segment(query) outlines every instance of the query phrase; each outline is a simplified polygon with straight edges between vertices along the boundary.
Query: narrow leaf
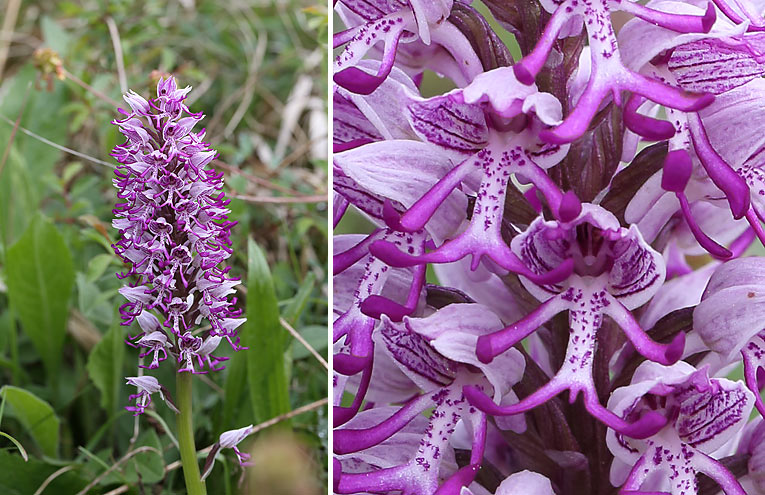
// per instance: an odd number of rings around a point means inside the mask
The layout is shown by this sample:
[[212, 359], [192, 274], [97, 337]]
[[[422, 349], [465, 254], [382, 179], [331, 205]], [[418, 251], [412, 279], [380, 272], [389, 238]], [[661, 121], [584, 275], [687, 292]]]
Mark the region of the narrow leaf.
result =
[[249, 348], [247, 363], [247, 371], [250, 397], [255, 415], [254, 422], [262, 422], [290, 410], [289, 395], [284, 356], [287, 339], [287, 333], [280, 327], [278, 306], [272, 276], [263, 251], [251, 238], [248, 242], [248, 271], [247, 322], [242, 333], [242, 343]]
[[15, 438], [8, 434], [4, 432], [0, 431], [0, 435], [8, 439], [16, 446], [25, 462], [29, 460], [28, 454], [20, 442], [18, 442]]

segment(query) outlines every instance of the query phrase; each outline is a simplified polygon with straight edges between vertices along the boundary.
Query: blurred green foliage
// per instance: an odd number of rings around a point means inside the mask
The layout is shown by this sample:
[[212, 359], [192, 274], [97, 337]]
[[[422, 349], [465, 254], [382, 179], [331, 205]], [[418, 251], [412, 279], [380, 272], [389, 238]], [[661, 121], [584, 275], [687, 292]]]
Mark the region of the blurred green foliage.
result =
[[[0, 38], [7, 48], [0, 84], [0, 388], [0, 431], [18, 441], [31, 456], [27, 463], [12, 441], [0, 435], [0, 493], [32, 495], [52, 476], [42, 493], [76, 493], [95, 481], [88, 493], [168, 494], [185, 493], [172, 431], [175, 420], [163, 403], [136, 421], [124, 408], [135, 389], [124, 384], [124, 377], [136, 375], [137, 351], [122, 342], [131, 329], [120, 326], [117, 309], [124, 301], [117, 291], [121, 284], [114, 274], [123, 269], [109, 246], [117, 232], [110, 226], [115, 195], [108, 153], [122, 139], [110, 121], [118, 116], [112, 101], [121, 100], [121, 78], [136, 92], [150, 97], [159, 74], [173, 74], [181, 85], [193, 85], [189, 106], [206, 114], [207, 138], [221, 154], [216, 166], [225, 171], [232, 219], [240, 222], [233, 230], [232, 273], [249, 283], [237, 296], [249, 319], [241, 334], [250, 349], [236, 354], [225, 371], [196, 379], [194, 394], [197, 449], [213, 444], [221, 432], [261, 421], [327, 397], [327, 373], [323, 366], [281, 327], [280, 316], [327, 358], [327, 202], [310, 198], [279, 203], [261, 202], [262, 198], [322, 196], [327, 192], [326, 126], [327, 62], [327, 6], [312, 0], [237, 1], [179, 0], [116, 1], [84, 0], [52, 2], [21, 1], [12, 35]], [[327, 407], [323, 405], [279, 424], [276, 428], [289, 432], [306, 455], [301, 457], [317, 494], [327, 487]], [[209, 494], [253, 493], [230, 451], [223, 453], [207, 482]], [[153, 374], [173, 392], [174, 383], [171, 359]], [[0, 20], [7, 19], [16, 1], [0, 2]]]

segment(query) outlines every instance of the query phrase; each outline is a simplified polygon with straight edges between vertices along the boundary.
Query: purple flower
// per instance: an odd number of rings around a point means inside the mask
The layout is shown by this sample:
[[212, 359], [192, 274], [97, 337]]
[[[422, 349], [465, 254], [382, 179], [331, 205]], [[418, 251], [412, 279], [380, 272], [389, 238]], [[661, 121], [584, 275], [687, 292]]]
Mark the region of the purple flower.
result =
[[[617, 414], [627, 417], [641, 415], [648, 411], [666, 416], [670, 421], [662, 430], [642, 440], [631, 439], [609, 430], [607, 441], [609, 448], [617, 458], [612, 467], [612, 483], [622, 486], [623, 491], [650, 492], [665, 492], [674, 495], [698, 493], [696, 475], [701, 472], [716, 481], [727, 495], [745, 495], [744, 490], [734, 476], [710, 455], [730, 441], [745, 424], [753, 405], [753, 394], [740, 383], [720, 378], [710, 378], [704, 368], [698, 370], [683, 361], [669, 367], [647, 361], [637, 369], [630, 385], [616, 390], [609, 401], [609, 407]], [[624, 481], [625, 467], [631, 467]]]
[[[115, 251], [130, 268], [119, 277], [133, 280], [119, 292], [129, 301], [120, 308], [124, 326], [137, 320], [143, 332], [132, 338], [135, 346], [148, 348], [140, 357], [152, 354], [151, 370], [171, 354], [183, 365], [178, 370], [196, 372], [191, 360], [196, 357], [200, 367], [219, 371], [222, 359], [212, 355], [221, 339], [225, 337], [236, 351], [240, 349], [237, 328], [245, 321], [231, 296], [239, 280], [228, 275], [229, 269], [218, 266], [231, 255], [230, 229], [235, 223], [227, 219], [228, 203], [223, 192], [223, 174], [206, 168], [216, 154], [204, 141], [204, 131], [194, 132], [193, 128], [203, 115], [191, 113], [183, 101], [191, 88], [178, 89], [174, 78], [160, 79], [157, 88], [157, 98], [147, 101], [132, 91], [124, 97], [132, 112], [122, 111], [126, 118], [114, 122], [128, 139], [111, 153], [120, 163], [114, 181], [121, 202], [115, 206], [113, 226], [120, 230], [120, 238], [114, 246]], [[193, 336], [191, 332], [204, 318], [211, 326], [201, 337]]]
[[629, 91], [670, 108], [675, 108], [685, 111], [696, 111], [708, 105], [714, 99], [703, 95], [687, 94], [656, 79], [651, 78], [629, 69], [622, 62], [617, 41], [610, 19], [610, 10], [621, 10], [631, 13], [636, 17], [679, 33], [698, 32], [709, 32], [715, 20], [715, 10], [711, 2], [703, 16], [676, 14], [659, 11], [628, 0], [621, 1], [599, 0], [566, 0], [562, 2], [544, 1], [543, 5], [552, 16], [534, 49], [513, 67], [518, 80], [525, 84], [532, 84], [548, 58], [554, 43], [564, 29], [567, 35], [574, 35], [586, 28], [590, 55], [588, 81], [574, 108], [561, 125], [552, 130], [543, 131], [541, 138], [550, 143], [565, 143], [573, 141], [584, 133], [598, 110], [602, 101], [610, 95], [620, 104], [620, 91]]
[[151, 395], [155, 393], [159, 393], [160, 397], [174, 413], [180, 413], [172, 401], [167, 390], [164, 386], [160, 385], [156, 378], [149, 376], [142, 376], [140, 377], [126, 377], [127, 385], [132, 385], [138, 387], [138, 393], [129, 396], [129, 401], [136, 400], [136, 406], [128, 406], [124, 409], [134, 412], [136, 416], [142, 414], [151, 403]]
[[543, 303], [538, 308], [521, 320], [496, 332], [479, 338], [477, 344], [477, 356], [483, 362], [490, 362], [536, 330], [559, 312], [568, 310], [570, 331], [566, 354], [560, 369], [548, 383], [517, 404], [506, 407], [499, 407], [474, 388], [469, 388], [467, 394], [472, 403], [486, 412], [497, 415], [517, 414], [538, 406], [565, 390], [569, 390], [571, 402], [582, 391], [588, 411], [608, 426], [637, 438], [653, 434], [664, 425], [665, 419], [650, 413], [633, 424], [628, 423], [600, 404], [592, 375], [595, 347], [604, 316], [608, 315], [622, 328], [633, 345], [646, 358], [670, 365], [681, 357], [685, 336], [681, 332], [671, 344], [658, 344], [649, 338], [629, 311], [647, 301], [664, 281], [664, 265], [660, 255], [644, 242], [636, 228], [621, 228], [617, 220], [602, 208], [585, 204], [581, 216], [568, 223], [538, 219], [523, 233], [513, 240], [513, 249], [533, 272], [542, 273], [566, 259], [573, 260], [574, 272], [565, 282], [553, 285], [540, 285], [524, 280], [527, 289]]
[[253, 464], [248, 462], [251, 456], [247, 453], [241, 452], [237, 446], [254, 431], [253, 425], [249, 425], [239, 429], [227, 431], [221, 434], [218, 441], [214, 444], [207, 458], [201, 477], [202, 481], [206, 479], [212, 471], [215, 459], [221, 449], [230, 448], [234, 451], [241, 467], [245, 467]]
[[[342, 234], [334, 238], [334, 493], [425, 495], [558, 494], [602, 493], [688, 495], [720, 491], [728, 495], [763, 492], [762, 420], [747, 421], [754, 406], [765, 417], [760, 391], [765, 368], [765, 313], [759, 300], [765, 274], [760, 258], [740, 258], [756, 239], [765, 244], [765, 135], [762, 130], [765, 63], [765, 6], [753, 0], [599, 0], [483, 1], [496, 22], [513, 34], [523, 57], [515, 64], [483, 15], [460, 1], [341, 1], [336, 8], [348, 30], [335, 35], [336, 47], [343, 46], [335, 66], [333, 141], [334, 224], [359, 213], [375, 226], [359, 234]], [[445, 78], [446, 91], [422, 84], [428, 69]], [[617, 10], [631, 18], [621, 27], [610, 18]], [[743, 366], [744, 381], [733, 381], [727, 374]]]
[[[482, 70], [482, 65], [470, 43], [454, 24], [448, 20], [453, 4], [453, 0], [412, 0], [408, 2], [388, 2], [376, 0], [341, 0], [338, 4], [338, 11], [345, 22], [350, 28], [334, 35], [333, 44], [335, 48], [345, 45], [343, 50], [336, 58], [334, 64], [334, 82], [356, 93], [370, 94], [389, 76], [397, 56], [403, 52], [411, 58], [418, 58], [418, 52], [427, 51], [432, 57], [422, 57], [423, 65], [451, 74], [467, 83]], [[370, 49], [379, 43], [383, 44], [382, 61], [374, 75], [356, 66]], [[438, 65], [433, 64], [434, 59], [438, 60]]]
[[[462, 388], [469, 385], [492, 391], [497, 401], [515, 402], [517, 398], [508, 388], [522, 376], [524, 361], [519, 351], [510, 352], [490, 365], [481, 363], [475, 353], [475, 344], [478, 338], [500, 325], [499, 320], [483, 307], [473, 304], [451, 304], [424, 318], [405, 317], [401, 323], [395, 323], [384, 317], [378, 338], [388, 355], [405, 375], [423, 391], [387, 417], [376, 415], [377, 423], [360, 427], [361, 414], [334, 433], [334, 451], [346, 462], [342, 471], [336, 493], [356, 493], [362, 489], [376, 492], [402, 490], [406, 493], [434, 493], [440, 484], [457, 494], [460, 487], [471, 483], [480, 465], [488, 433], [486, 415], [467, 404]], [[404, 428], [411, 442], [417, 445], [410, 457], [367, 471], [357, 472], [359, 460], [366, 459], [351, 454], [392, 441]], [[450, 439], [461, 424], [468, 429], [472, 448], [471, 462], [460, 470], [451, 471], [444, 481], [441, 463], [450, 447]], [[417, 441], [416, 429], [406, 427], [430, 407], [435, 407], [425, 428]]]

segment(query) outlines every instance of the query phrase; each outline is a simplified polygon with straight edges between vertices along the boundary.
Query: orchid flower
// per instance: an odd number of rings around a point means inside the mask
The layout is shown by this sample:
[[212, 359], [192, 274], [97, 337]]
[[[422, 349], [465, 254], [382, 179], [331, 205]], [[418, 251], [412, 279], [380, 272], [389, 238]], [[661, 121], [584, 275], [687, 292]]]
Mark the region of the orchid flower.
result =
[[631, 436], [640, 437], [651, 435], [665, 424], [663, 418], [650, 413], [631, 425], [600, 404], [592, 375], [592, 369], [597, 338], [604, 316], [608, 315], [621, 327], [638, 352], [647, 358], [665, 364], [672, 364], [681, 357], [685, 334], [680, 334], [669, 344], [657, 344], [647, 336], [629, 310], [641, 305], [655, 293], [664, 281], [664, 264], [660, 255], [644, 242], [638, 230], [620, 227], [617, 220], [607, 211], [593, 205], [584, 204], [582, 213], [571, 222], [545, 221], [539, 218], [523, 233], [512, 240], [513, 249], [532, 271], [542, 273], [566, 259], [573, 259], [574, 273], [562, 283], [553, 285], [538, 285], [524, 279], [524, 286], [543, 303], [523, 319], [494, 333], [478, 338], [477, 355], [482, 362], [490, 362], [529, 335], [559, 312], [568, 310], [570, 333], [563, 366], [548, 383], [517, 404], [505, 407], [498, 406], [473, 387], [468, 389], [467, 394], [472, 403], [488, 413], [496, 415], [518, 414], [542, 404], [564, 390], [569, 390], [571, 402], [582, 392], [588, 411], [608, 426]]
[[591, 58], [589, 80], [574, 109], [561, 124], [554, 129], [543, 131], [540, 137], [547, 142], [560, 144], [573, 141], [585, 132], [601, 103], [610, 94], [620, 104], [620, 91], [629, 91], [671, 108], [687, 111], [696, 111], [708, 105], [713, 100], [707, 96], [688, 94], [676, 88], [628, 69], [622, 62], [615, 33], [610, 18], [611, 10], [621, 10], [652, 23], [680, 33], [697, 32], [707, 33], [711, 28], [716, 18], [714, 6], [710, 3], [704, 14], [699, 16], [669, 13], [643, 6], [629, 0], [566, 0], [562, 2], [542, 1], [543, 7], [552, 14], [535, 48], [513, 67], [517, 80], [524, 84], [531, 84], [544, 65], [558, 36], [563, 32], [570, 36], [582, 30], [582, 25], [586, 29]]
[[[337, 493], [356, 493], [360, 487], [369, 487], [370, 491], [401, 490], [407, 494], [459, 493], [459, 488], [472, 482], [482, 459], [487, 430], [486, 415], [468, 405], [463, 393], [463, 387], [469, 385], [491, 390], [498, 401], [507, 396], [511, 401], [518, 400], [507, 387], [519, 379], [524, 367], [523, 358], [518, 351], [508, 353], [491, 365], [482, 364], [475, 354], [475, 343], [479, 337], [499, 325], [499, 320], [478, 304], [451, 304], [424, 318], [405, 317], [401, 324], [384, 317], [379, 337], [391, 359], [424, 393], [410, 400], [386, 419], [371, 427], [351, 428], [353, 421], [334, 433], [334, 450], [336, 454], [345, 455], [375, 446], [394, 435], [429, 408], [435, 406], [428, 425], [414, 455], [405, 463], [365, 473], [342, 473], [336, 489]], [[470, 464], [452, 474], [439, 488], [439, 469], [442, 452], [446, 450], [459, 421], [464, 421], [472, 432], [473, 447]]]
[[[512, 69], [500, 68], [481, 75], [463, 90], [458, 90], [446, 96], [424, 99], [412, 94], [406, 109], [412, 129], [428, 146], [433, 154], [440, 151], [463, 155], [460, 163], [440, 178], [438, 182], [403, 214], [397, 223], [404, 231], [417, 231], [426, 224], [449, 195], [459, 186], [477, 174], [481, 177], [472, 216], [465, 231], [423, 256], [402, 253], [389, 244], [378, 242], [370, 246], [373, 253], [393, 266], [408, 266], [424, 262], [443, 263], [456, 261], [471, 253], [473, 261], [471, 267], [475, 270], [484, 255], [502, 268], [534, 278], [539, 275], [528, 271], [515, 256], [501, 237], [502, 214], [507, 188], [511, 186], [511, 175], [516, 174], [526, 182], [532, 183], [544, 196], [558, 218], [571, 219], [579, 213], [580, 203], [573, 194], [562, 192], [543, 171], [553, 166], [565, 155], [566, 147], [541, 143], [538, 137], [541, 128], [559, 120], [561, 113], [560, 105], [552, 96], [515, 82]], [[347, 152], [351, 156], [378, 153], [382, 150], [415, 145], [394, 140], [369, 144]], [[546, 276], [551, 279], [564, 276], [571, 266], [565, 264]], [[405, 157], [395, 156], [399, 168], [407, 162]], [[391, 159], [385, 166], [388, 170], [395, 166]]]
[[745, 495], [744, 490], [734, 476], [710, 455], [728, 442], [745, 424], [753, 405], [753, 394], [740, 383], [720, 378], [709, 378], [706, 369], [697, 370], [683, 361], [668, 367], [652, 362], [645, 362], [636, 370], [631, 385], [615, 390], [609, 401], [609, 406], [615, 413], [627, 417], [643, 414], [647, 411], [664, 415], [671, 421], [660, 431], [642, 440], [630, 439], [610, 429], [607, 439], [608, 446], [619, 462], [632, 467], [622, 485], [619, 465], [616, 461], [612, 467], [612, 483], [621, 485], [622, 493], [669, 493], [673, 495], [693, 495], [698, 493], [696, 474], [702, 473], [714, 479], [726, 495]]
[[[353, 27], [334, 35], [333, 48], [345, 45], [343, 51], [335, 58], [333, 79], [335, 83], [356, 93], [368, 94], [374, 91], [389, 75], [394, 63], [400, 43], [408, 45], [415, 41], [441, 48], [432, 54], [439, 63], [433, 67], [467, 83], [484, 68], [469, 42], [456, 26], [447, 20], [452, 9], [453, 0], [412, 0], [408, 2], [391, 2], [363, 0], [340, 0], [338, 10], [346, 24]], [[371, 48], [379, 42], [383, 42], [382, 62], [375, 74], [370, 74], [356, 66]]]
[[[748, 421], [753, 408], [765, 417], [760, 391], [765, 368], [765, 313], [759, 300], [764, 272], [760, 258], [745, 258], [756, 239], [765, 245], [765, 138], [762, 130], [765, 65], [765, 4], [760, 0], [541, 0], [537, 2], [483, 1], [488, 13], [455, 0], [341, 2], [336, 9], [348, 29], [335, 36], [339, 52], [333, 89], [333, 145], [334, 223], [344, 230], [359, 214], [373, 226], [334, 238], [334, 494], [473, 495], [619, 493], [624, 495], [741, 494], [763, 492], [762, 420]], [[134, 284], [127, 292], [138, 315], [150, 304], [151, 287]], [[523, 56], [513, 65], [506, 42], [493, 20], [515, 36]], [[425, 76], [428, 69], [443, 77], [445, 90], [434, 88]], [[152, 237], [161, 245], [165, 227], [158, 224]], [[728, 376], [743, 366], [744, 381]]]
[[138, 393], [130, 396], [129, 401], [136, 400], [136, 406], [127, 406], [126, 409], [135, 413], [136, 416], [142, 414], [151, 403], [151, 395], [155, 393], [159, 393], [160, 397], [175, 414], [179, 412], [170, 397], [166, 388], [160, 384], [157, 379], [151, 376], [141, 376], [137, 377], [126, 377], [127, 385], [137, 386]]

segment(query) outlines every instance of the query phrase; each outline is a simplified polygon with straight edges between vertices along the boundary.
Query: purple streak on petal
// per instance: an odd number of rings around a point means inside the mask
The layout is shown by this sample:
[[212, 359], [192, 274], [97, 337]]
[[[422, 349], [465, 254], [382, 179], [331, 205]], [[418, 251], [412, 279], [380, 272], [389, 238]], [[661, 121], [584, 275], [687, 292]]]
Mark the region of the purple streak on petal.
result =
[[344, 271], [349, 268], [369, 253], [369, 247], [374, 241], [379, 239], [382, 229], [377, 229], [351, 248], [341, 253], [335, 254], [333, 257], [333, 275], [336, 275]]
[[474, 257], [471, 266], [477, 268], [482, 255], [487, 255], [500, 266], [505, 269], [521, 275], [540, 285], [554, 284], [566, 279], [573, 272], [573, 260], [567, 259], [552, 270], [542, 274], [533, 273], [523, 264], [509, 248], [500, 246], [487, 247], [475, 241], [464, 233], [453, 240], [447, 242], [435, 251], [419, 256], [410, 255], [401, 251], [392, 243], [385, 241], [375, 241], [370, 247], [370, 251], [373, 255], [394, 267], [407, 267], [425, 263], [447, 263], [456, 261], [470, 254]]
[[463, 393], [470, 404], [489, 415], [496, 416], [503, 416], [520, 414], [532, 409], [548, 401], [569, 387], [566, 384], [559, 381], [552, 380], [528, 396], [524, 398], [521, 402], [507, 406], [502, 406], [498, 405], [487, 395], [480, 389], [475, 386], [467, 386], [463, 388]]
[[351, 405], [347, 407], [333, 406], [333, 427], [336, 428], [347, 422], [355, 416], [359, 410], [369, 387], [372, 371], [372, 363], [370, 362], [363, 370], [359, 386], [353, 401]]
[[563, 8], [557, 8], [547, 23], [542, 34], [531, 52], [513, 66], [514, 72], [518, 81], [526, 85], [533, 84], [536, 76], [541, 70], [558, 38], [558, 35], [565, 24], [572, 16]]
[[653, 411], [649, 411], [640, 416], [638, 420], [633, 423], [628, 422], [600, 404], [597, 394], [593, 389], [584, 391], [585, 399], [585, 405], [588, 412], [601, 422], [619, 433], [626, 436], [637, 439], [643, 439], [648, 438], [654, 435], [667, 425], [668, 419], [660, 413]]
[[364, 429], [339, 429], [334, 431], [333, 438], [333, 453], [341, 455], [359, 451], [381, 443], [392, 436], [403, 428], [427, 409], [432, 406], [432, 398], [430, 394], [425, 394], [411, 400], [387, 419], [373, 427]]
[[400, 222], [401, 226], [407, 231], [411, 232], [421, 230], [434, 214], [437, 209], [474, 168], [477, 161], [477, 156], [473, 155], [456, 167], [451, 170], [442, 178], [424, 195], [407, 210], [402, 216]]
[[641, 74], [628, 71], [625, 71], [626, 79], [621, 88], [643, 96], [659, 104], [686, 112], [695, 112], [699, 111], [713, 103], [714, 99], [714, 95], [706, 93], [701, 94], [688, 92], [668, 85], [660, 81], [645, 76]]
[[[488, 422], [486, 414], [471, 414], [471, 420], [473, 431], [473, 438], [471, 448], [470, 464], [477, 466], [479, 466], [484, 457], [488, 430]], [[472, 482], [472, 477], [469, 481]]]
[[379, 295], [371, 295], [361, 303], [361, 311], [366, 315], [378, 320], [383, 314], [388, 316], [392, 321], [397, 322], [402, 320], [404, 316], [410, 315], [413, 310], [401, 304]]
[[538, 190], [536, 186], [532, 186], [527, 190], [523, 194], [527, 201], [530, 205], [537, 213], [541, 213], [543, 209], [543, 206], [536, 194], [537, 190]]
[[563, 222], [571, 221], [579, 215], [581, 211], [581, 203], [576, 195], [573, 191], [562, 192], [559, 187], [542, 168], [535, 164], [528, 156], [526, 152], [521, 152], [523, 158], [528, 162], [521, 168], [519, 167], [514, 169], [530, 182], [542, 193], [557, 219]]
[[676, 196], [680, 203], [682, 213], [687, 225], [698, 243], [709, 253], [716, 258], [722, 260], [730, 259], [733, 255], [731, 251], [718, 243], [704, 233], [693, 217], [687, 197], [684, 193], [678, 192]]
[[755, 212], [754, 208], [750, 208], [746, 213], [745, 217], [747, 221], [750, 225], [752, 229], [755, 233], [760, 242], [765, 246], [765, 231], [762, 226], [759, 216]]
[[690, 461], [698, 472], [705, 474], [716, 482], [726, 495], [748, 495], [738, 481], [735, 475], [726, 468], [718, 461], [708, 456], [704, 452], [696, 451], [696, 453]]
[[646, 358], [665, 365], [671, 365], [678, 361], [682, 355], [685, 343], [685, 333], [681, 332], [677, 334], [670, 344], [661, 344], [654, 341], [649, 337], [641, 327], [630, 311], [615, 299], [612, 298], [611, 304], [606, 307], [605, 311], [622, 329], [637, 351]]
[[349, 204], [348, 200], [339, 194], [335, 194], [333, 202], [333, 228], [336, 228], [340, 221], [343, 217], [348, 208]]
[[623, 115], [624, 122], [627, 128], [639, 135], [650, 140], [660, 141], [669, 139], [675, 135], [676, 130], [673, 124], [665, 120], [657, 119], [643, 115], [638, 112], [639, 107], [645, 101], [644, 97], [632, 93], [624, 108]]
[[716, 12], [714, 6], [710, 1], [703, 16], [676, 14], [658, 11], [630, 1], [623, 1], [619, 3], [619, 10], [631, 13], [637, 17], [655, 25], [674, 31], [681, 33], [709, 33], [716, 20]]
[[[387, 20], [383, 19], [365, 27], [376, 37], [375, 31], [379, 31], [382, 36], [378, 39], [383, 40], [385, 44], [382, 57], [382, 62], [376, 74], [372, 75], [354, 66], [344, 68], [332, 75], [334, 82], [352, 92], [367, 95], [372, 93], [383, 83], [390, 73], [395, 61], [397, 47], [405, 26], [403, 22], [399, 22], [393, 27], [384, 25]], [[359, 32], [359, 37], [348, 42], [347, 50], [352, 52], [356, 50], [365, 51], [374, 43], [375, 38], [368, 39]]]
[[470, 485], [475, 478], [480, 468], [480, 464], [475, 463], [471, 463], [459, 469], [442, 484], [435, 493], [434, 495], [460, 495], [463, 487]]
[[359, 309], [354, 307], [333, 322], [333, 338], [335, 342], [346, 335], [349, 345], [348, 354], [339, 354], [334, 356], [334, 368], [339, 374], [352, 375], [362, 370], [372, 359], [374, 346], [371, 336], [374, 328], [375, 320], [361, 313]]
[[337, 458], [333, 458], [333, 491], [337, 492], [338, 487], [341, 475], [342, 475], [342, 466], [340, 462]]
[[709, 141], [701, 119], [697, 113], [688, 113], [687, 115], [690, 133], [695, 151], [707, 173], [714, 183], [718, 187], [724, 192], [730, 205], [731, 211], [735, 219], [740, 219], [748, 212], [750, 203], [750, 192], [746, 183], [719, 155], [714, 149]]
[[765, 341], [758, 335], [753, 338], [742, 348], [741, 353], [743, 358], [744, 374], [746, 384], [750, 391], [754, 394], [755, 400], [755, 406], [763, 418], [765, 418], [765, 405], [762, 398], [757, 378], [760, 370], [765, 368]]
[[341, 494], [368, 493], [386, 493], [401, 490], [401, 486], [403, 482], [402, 477], [407, 472], [407, 466], [405, 465], [363, 473], [342, 473], [339, 481], [337, 485], [336, 493]]
[[380, 319], [381, 315], [385, 314], [394, 322], [401, 321], [403, 317], [409, 315], [416, 309], [425, 280], [427, 267], [425, 265], [415, 266], [412, 281], [407, 299], [403, 305], [379, 295], [371, 295], [362, 302], [360, 309], [366, 315], [376, 319]]
[[723, 14], [736, 24], [740, 24], [745, 20], [740, 16], [732, 9], [730, 7], [727, 0], [711, 0], [721, 11]]
[[372, 359], [368, 356], [357, 356], [345, 354], [340, 354], [333, 357], [333, 367], [335, 371], [341, 374], [350, 376], [355, 374], [364, 369]]
[[490, 334], [480, 336], [477, 341], [476, 348], [476, 354], [479, 360], [484, 363], [489, 363], [498, 355], [504, 352], [528, 336], [557, 314], [566, 309], [566, 305], [559, 295], [547, 300], [522, 319], [502, 329]]
[[664, 161], [661, 185], [664, 190], [677, 193], [684, 191], [692, 174], [693, 168], [693, 164], [690, 156], [685, 149], [678, 149], [669, 151]]
[[341, 143], [333, 143], [333, 153], [338, 153], [352, 149], [374, 142], [372, 139], [359, 138], [347, 142]]
[[557, 216], [559, 220], [566, 223], [572, 221], [581, 214], [582, 206], [583, 205], [572, 189], [564, 193], [559, 206]]
[[596, 67], [593, 67], [593, 72], [587, 86], [578, 101], [574, 109], [565, 119], [563, 123], [552, 129], [547, 129], [540, 132], [539, 136], [542, 141], [554, 144], [563, 144], [572, 142], [582, 136], [587, 130], [593, 117], [597, 112], [603, 99], [612, 91], [607, 82], [602, 81], [603, 77], [598, 77], [596, 73]]
[[343, 31], [338, 32], [333, 35], [333, 49], [336, 49], [349, 42], [357, 35], [360, 30], [360, 27], [354, 27]]
[[734, 240], [729, 249], [732, 253], [732, 258], [737, 258], [743, 255], [749, 248], [753, 242], [756, 237], [756, 234], [752, 228], [750, 227], [743, 232], [738, 238]]

